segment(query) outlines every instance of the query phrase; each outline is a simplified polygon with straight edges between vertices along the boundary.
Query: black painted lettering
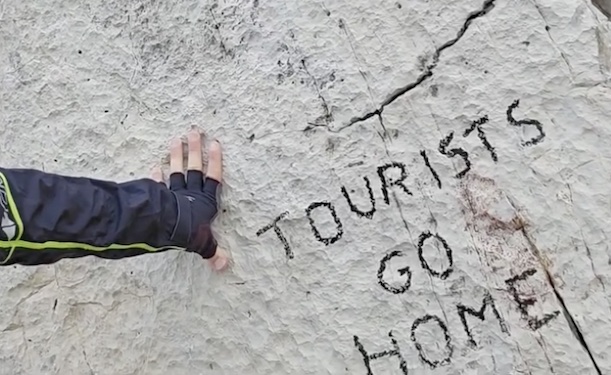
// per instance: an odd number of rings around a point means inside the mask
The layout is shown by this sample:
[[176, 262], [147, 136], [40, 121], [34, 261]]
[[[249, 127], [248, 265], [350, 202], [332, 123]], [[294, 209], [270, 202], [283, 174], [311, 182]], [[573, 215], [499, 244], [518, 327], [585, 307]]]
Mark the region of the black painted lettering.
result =
[[[424, 269], [432, 276], [437, 277], [441, 279], [446, 279], [453, 270], [453, 258], [451, 249], [447, 243], [442, 237], [437, 234], [432, 234], [428, 231], [427, 231], [420, 234], [419, 238], [418, 247], [418, 253], [421, 264]], [[426, 241], [432, 237], [433, 237], [439, 241], [442, 245], [445, 250], [446, 255], [450, 264], [448, 266], [442, 273], [432, 269], [424, 257], [423, 252], [423, 247]]]
[[531, 146], [537, 144], [543, 140], [545, 136], [546, 136], [542, 125], [539, 121], [534, 119], [530, 119], [516, 120], [513, 116], [513, 110], [519, 106], [519, 100], [515, 100], [507, 109], [507, 119], [510, 124], [514, 126], [519, 126], [528, 125], [535, 126], [539, 133], [536, 137], [522, 143], [525, 146]]
[[456, 178], [463, 178], [470, 169], [471, 163], [468, 156], [468, 152], [461, 148], [454, 148], [449, 150], [447, 149], [453, 139], [454, 132], [450, 132], [447, 137], [441, 140], [438, 149], [441, 154], [445, 155], [449, 158], [453, 158], [457, 155], [461, 156], [465, 164], [465, 169], [464, 169], [456, 174]]
[[[394, 162], [378, 167], [378, 174], [381, 181], [382, 187], [382, 191], [385, 203], [390, 205], [388, 190], [389, 187], [393, 186], [397, 186], [401, 187], [403, 191], [409, 195], [413, 195], [409, 189], [405, 186], [403, 182], [407, 177], [407, 173], [405, 168], [405, 164], [397, 162]], [[401, 173], [401, 177], [397, 180], [388, 180], [385, 173], [392, 168], [396, 168], [400, 169]]]
[[437, 184], [440, 189], [442, 188], [442, 184], [439, 177], [437, 173], [432, 167], [429, 160], [425, 150], [421, 150], [420, 153], [424, 160], [425, 164], [428, 168], [433, 176], [433, 177], [437, 183]]
[[528, 307], [534, 305], [536, 301], [534, 297], [524, 298], [520, 295], [516, 288], [516, 283], [520, 281], [524, 281], [527, 277], [532, 276], [537, 272], [536, 269], [528, 269], [522, 273], [504, 281], [508, 286], [510, 292], [517, 303], [523, 319], [526, 319], [530, 328], [534, 331], [549, 323], [553, 319], [557, 317], [560, 311], [544, 314], [543, 318], [534, 317], [529, 315], [528, 311]]
[[468, 345], [476, 349], [477, 345], [473, 337], [466, 318], [466, 313], [477, 318], [483, 322], [485, 319], [485, 314], [486, 308], [489, 307], [492, 311], [496, 319], [498, 320], [501, 331], [507, 334], [508, 330], [504, 320], [503, 320], [495, 306], [494, 301], [489, 293], [487, 291], [483, 299], [481, 308], [478, 311], [472, 308], [461, 304], [456, 305], [457, 311], [463, 325], [463, 327], [468, 337]]
[[470, 128], [466, 129], [462, 137], [468, 137], [472, 131], [477, 130], [478, 137], [482, 142], [485, 148], [490, 152], [492, 160], [497, 163], [498, 157], [495, 149], [488, 141], [484, 131], [481, 126], [489, 121], [488, 116], [485, 116], [481, 118], [472, 122]]
[[[327, 202], [315, 202], [310, 204], [306, 210], [306, 214], [307, 216], [313, 232], [316, 239], [321, 242], [328, 246], [329, 245], [334, 243], [338, 240], [343, 236], [343, 227], [341, 222], [336, 212], [334, 207], [331, 203]], [[311, 214], [315, 209], [321, 207], [327, 208], [333, 217], [334, 221], [336, 225], [336, 234], [331, 237], [322, 237], [318, 229], [315, 224]]]
[[[439, 317], [428, 314], [415, 320], [411, 329], [411, 339], [414, 343], [419, 355], [420, 359], [427, 364], [433, 369], [437, 368], [440, 365], [444, 365], [450, 363], [453, 352], [453, 347], [451, 343], [451, 339], [446, 325]], [[424, 351], [421, 343], [416, 339], [416, 330], [422, 325], [429, 323], [435, 323], [440, 327], [443, 332], [446, 349], [446, 356], [441, 359], [432, 359], [427, 356]]]
[[365, 180], [365, 183], [368, 190], [369, 197], [371, 204], [371, 209], [368, 211], [362, 211], [354, 205], [348, 193], [347, 189], [343, 185], [341, 189], [342, 193], [346, 199], [351, 211], [356, 213], [358, 217], [364, 217], [368, 219], [372, 219], [375, 212], [376, 211], [374, 194], [369, 180], [366, 176], [362, 178]]
[[407, 364], [401, 353], [397, 343], [390, 330], [389, 335], [393, 348], [392, 350], [387, 350], [380, 352], [372, 354], [368, 354], [359, 340], [358, 336], [354, 336], [354, 341], [355, 345], [363, 357], [364, 363], [366, 367], [367, 371], [367, 375], [373, 375], [371, 368], [370, 361], [386, 357], [390, 357], [395, 356], [399, 359], [399, 367], [403, 374], [408, 375]]
[[288, 242], [278, 225], [278, 222], [288, 215], [288, 212], [284, 212], [276, 218], [272, 223], [260, 229], [256, 234], [260, 236], [266, 232], [273, 228], [277, 236], [280, 240], [283, 245], [286, 255], [288, 259], [294, 259], [294, 254]]
[[410, 288], [411, 284], [411, 280], [412, 274], [409, 267], [405, 267], [398, 270], [398, 272], [401, 276], [406, 275], [406, 280], [404, 284], [399, 286], [394, 286], [390, 284], [384, 280], [384, 273], [386, 269], [388, 263], [392, 258], [404, 256], [404, 254], [400, 251], [393, 251], [388, 254], [381, 260], [380, 265], [378, 272], [378, 281], [382, 288], [394, 294], [399, 294], [404, 293]]

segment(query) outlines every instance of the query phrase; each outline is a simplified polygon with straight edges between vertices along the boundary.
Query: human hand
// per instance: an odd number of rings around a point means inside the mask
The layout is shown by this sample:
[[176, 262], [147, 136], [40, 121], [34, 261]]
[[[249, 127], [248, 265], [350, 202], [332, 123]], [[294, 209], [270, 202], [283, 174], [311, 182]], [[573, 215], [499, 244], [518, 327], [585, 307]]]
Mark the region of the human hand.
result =
[[[196, 129], [192, 129], [188, 134], [188, 145], [187, 172], [185, 178], [183, 160], [183, 144], [180, 138], [172, 140], [170, 146], [170, 172], [169, 187], [176, 195], [178, 199], [186, 199], [190, 202], [189, 206], [191, 210], [190, 216], [192, 231], [189, 243], [183, 244], [187, 251], [196, 252], [206, 259], [214, 270], [221, 271], [227, 267], [229, 263], [227, 253], [222, 249], [218, 247], [212, 233], [210, 225], [218, 213], [219, 196], [218, 191], [221, 187], [222, 177], [222, 151], [219, 141], [211, 142], [208, 152], [208, 161], [206, 177], [204, 181], [202, 154], [202, 141], [200, 132]], [[157, 167], [152, 170], [151, 178], [156, 181], [165, 185], [161, 168]]]

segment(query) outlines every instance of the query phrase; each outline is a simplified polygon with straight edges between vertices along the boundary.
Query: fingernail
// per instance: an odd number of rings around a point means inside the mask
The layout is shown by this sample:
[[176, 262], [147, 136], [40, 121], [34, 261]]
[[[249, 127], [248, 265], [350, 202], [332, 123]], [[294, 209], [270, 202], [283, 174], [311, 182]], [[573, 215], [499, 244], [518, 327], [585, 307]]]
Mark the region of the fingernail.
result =
[[214, 266], [215, 270], [220, 271], [224, 269], [227, 263], [227, 262], [226, 258], [222, 257], [223, 258], [216, 259], [214, 262]]

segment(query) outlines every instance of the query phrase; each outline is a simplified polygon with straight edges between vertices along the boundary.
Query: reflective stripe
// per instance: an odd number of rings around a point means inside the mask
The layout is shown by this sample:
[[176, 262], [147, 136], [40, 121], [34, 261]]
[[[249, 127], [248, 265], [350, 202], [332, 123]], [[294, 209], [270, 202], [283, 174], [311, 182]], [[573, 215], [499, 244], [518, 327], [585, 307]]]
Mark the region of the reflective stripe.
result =
[[[18, 247], [33, 250], [50, 250], [54, 249], [59, 250], [83, 250], [101, 252], [108, 250], [118, 250], [139, 249], [151, 252], [157, 252], [165, 250], [184, 250], [184, 248], [175, 246], [169, 246], [158, 248], [153, 247], [147, 244], [139, 243], [126, 245], [120, 244], [113, 244], [106, 246], [96, 246], [84, 243], [49, 241], [42, 243], [33, 242], [21, 240], [14, 240], [12, 241], [0, 241], [0, 249], [5, 248], [12, 248], [11, 251]], [[13, 253], [11, 252], [8, 257], [3, 263], [7, 261]]]
[[49, 241], [42, 243], [20, 240], [24, 231], [24, 227], [5, 175], [0, 172], [0, 179], [5, 189], [5, 193], [11, 214], [17, 226], [18, 230], [17, 236], [13, 239], [8, 241], [4, 240], [0, 240], [0, 249], [9, 249], [7, 257], [0, 264], [6, 264], [11, 258], [17, 248], [32, 250], [80, 250], [102, 252], [109, 250], [123, 250], [138, 249], [150, 252], [157, 252], [167, 250], [185, 250], [184, 248], [175, 246], [168, 246], [156, 248], [144, 243], [126, 244], [113, 244], [106, 246], [96, 246], [84, 243]]

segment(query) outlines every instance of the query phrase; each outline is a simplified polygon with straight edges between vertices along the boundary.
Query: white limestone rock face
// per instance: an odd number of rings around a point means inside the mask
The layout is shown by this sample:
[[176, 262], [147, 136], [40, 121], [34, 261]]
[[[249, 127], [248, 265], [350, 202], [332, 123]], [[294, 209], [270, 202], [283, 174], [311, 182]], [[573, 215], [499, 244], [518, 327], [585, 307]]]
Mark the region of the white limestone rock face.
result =
[[168, 140], [197, 124], [222, 142], [226, 154], [222, 214], [214, 224], [221, 245], [230, 251], [233, 263], [229, 272], [217, 276], [192, 254], [171, 252], [116, 261], [86, 258], [33, 268], [8, 266], [0, 274], [0, 374], [568, 374], [605, 374], [611, 372], [611, 255], [610, 251], [611, 117], [611, 32], [603, 1], [542, 0], [392, 1], [262, 1], [258, 0], [152, 1], [23, 1], [0, 1], [0, 165], [122, 181], [146, 176], [151, 165], [165, 163]]

